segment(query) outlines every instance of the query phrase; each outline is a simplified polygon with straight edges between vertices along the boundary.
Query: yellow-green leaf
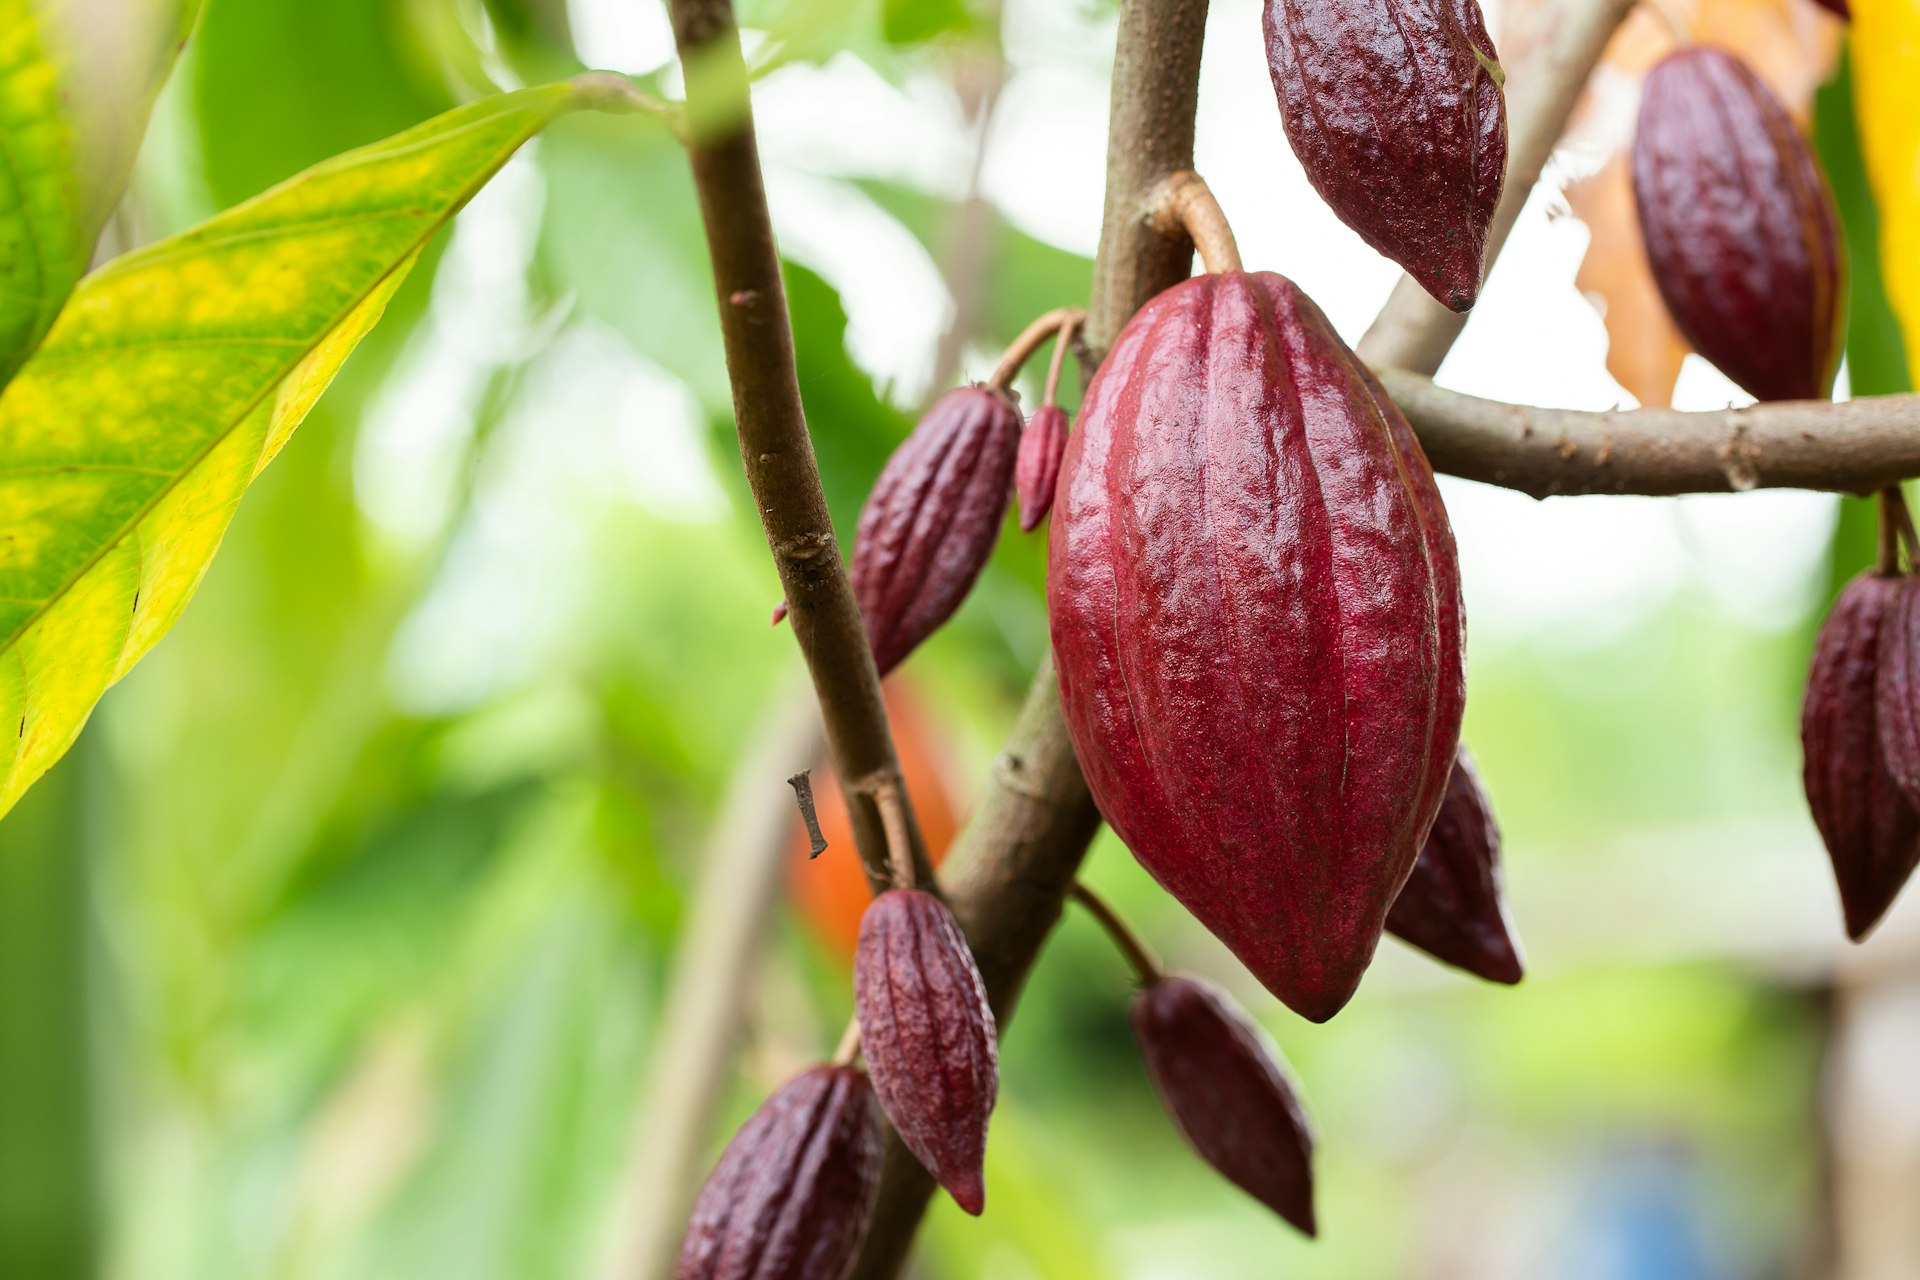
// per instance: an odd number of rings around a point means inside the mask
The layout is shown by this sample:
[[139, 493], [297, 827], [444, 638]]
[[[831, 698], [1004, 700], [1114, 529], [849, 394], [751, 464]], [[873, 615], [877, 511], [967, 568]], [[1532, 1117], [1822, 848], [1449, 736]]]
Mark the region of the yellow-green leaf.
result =
[[1850, 44], [1854, 67], [1857, 126], [1880, 220], [1882, 270], [1889, 298], [1904, 331], [1910, 368], [1920, 374], [1920, 78], [1914, 74], [1920, 63], [1920, 6], [1913, 0], [1852, 0], [1853, 17]]
[[197, 0], [0, 0], [0, 388], [5, 384], [47, 332], [65, 299], [85, 270], [102, 227], [121, 194], [154, 99], [197, 12]]
[[198, 584], [246, 487], [280, 448], [390, 299], [423, 245], [526, 140], [562, 111], [586, 103], [587, 90], [558, 85], [481, 100], [375, 145], [336, 157], [178, 237], [118, 259], [81, 282], [40, 348], [0, 397], [0, 814], [67, 749], [100, 696], [170, 628]]

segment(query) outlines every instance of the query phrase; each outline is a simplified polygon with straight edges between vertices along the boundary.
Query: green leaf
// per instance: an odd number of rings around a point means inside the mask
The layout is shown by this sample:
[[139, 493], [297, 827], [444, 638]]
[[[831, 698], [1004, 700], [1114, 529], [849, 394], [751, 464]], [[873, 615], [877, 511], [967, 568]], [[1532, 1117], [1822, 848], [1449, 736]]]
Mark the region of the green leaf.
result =
[[75, 0], [0, 0], [0, 387], [4, 387], [48, 331], [67, 296], [86, 269], [101, 230], [122, 192], [154, 99], [193, 20], [198, 0], [116, 0], [111, 5], [82, 4]]
[[370, 147], [339, 156], [180, 236], [119, 259], [82, 282], [41, 348], [0, 399], [0, 727], [0, 814], [67, 749], [105, 689], [125, 674], [176, 620], [205, 572], [243, 491], [286, 441], [403, 280], [424, 244], [525, 141], [562, 111], [586, 104], [582, 90], [557, 85], [481, 100]]

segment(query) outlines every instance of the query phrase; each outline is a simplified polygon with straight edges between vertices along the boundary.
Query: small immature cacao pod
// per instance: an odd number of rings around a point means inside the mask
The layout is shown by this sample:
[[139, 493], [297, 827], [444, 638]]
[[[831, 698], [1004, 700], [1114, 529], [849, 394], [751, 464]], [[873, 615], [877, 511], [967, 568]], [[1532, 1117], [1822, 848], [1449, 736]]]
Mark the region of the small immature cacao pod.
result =
[[1464, 747], [1456, 758], [1438, 814], [1412, 872], [1387, 917], [1387, 931], [1447, 963], [1494, 982], [1514, 984], [1523, 976], [1522, 961], [1506, 908], [1499, 857], [1500, 837], [1487, 795]]
[[934, 896], [923, 891], [894, 889], [877, 896], [863, 916], [855, 962], [854, 987], [862, 1044], [880, 1104], [908, 1149], [968, 1213], [978, 1215], [984, 1207], [983, 1161], [989, 1117], [997, 1097], [998, 1069], [995, 1024], [981, 976], [951, 911]]
[[1632, 153], [1635, 198], [1648, 261], [1669, 313], [1690, 344], [1736, 383], [1760, 400], [1826, 398], [1841, 354], [1845, 307], [1845, 250], [1835, 207], [1815, 156], [1774, 94], [1738, 57], [1722, 49], [1698, 44], [1670, 54], [1646, 78]]
[[1859, 941], [1884, 914], [1920, 859], [1920, 814], [1900, 789], [1883, 756], [1879, 723], [1879, 672], [1892, 614], [1903, 588], [1902, 579], [1869, 572], [1856, 577], [1841, 591], [1817, 639], [1803, 706], [1804, 781], [1810, 809], [1830, 855], [1849, 936]]
[[962, 387], [942, 395], [888, 460], [860, 514], [849, 575], [880, 673], [885, 675], [958, 609], [990, 556], [1007, 509], [1021, 429], [1020, 412], [1005, 393], [982, 387]]
[[1133, 1030], [1157, 1093], [1190, 1145], [1216, 1170], [1308, 1236], [1316, 1235], [1311, 1156], [1316, 1138], [1271, 1040], [1224, 992], [1201, 980], [1174, 974], [1140, 991], [1132, 1009]]
[[882, 1151], [880, 1118], [866, 1074], [851, 1067], [822, 1065], [803, 1072], [774, 1093], [735, 1135], [697, 1198], [675, 1272], [676, 1280], [845, 1280], [864, 1240], [878, 1192]]
[[1454, 541], [1427, 461], [1405, 420], [1318, 310], [1291, 282], [1271, 273], [1228, 272], [1191, 278], [1152, 299], [1121, 332], [1092, 383], [1066, 455], [1051, 526], [1048, 586], [1051, 630], [1066, 721], [1096, 803], [1136, 858], [1277, 996], [1310, 1020], [1329, 1019], [1355, 991], [1438, 807], [1455, 756], [1464, 697], [1462, 616]]
[[1047, 405], [1035, 411], [1022, 434], [1016, 463], [1015, 484], [1018, 500], [1020, 526], [1023, 532], [1032, 532], [1046, 516], [1052, 504], [1062, 456], [1065, 450], [1069, 424], [1066, 411], [1057, 405]]
[[1330, 207], [1372, 247], [1401, 265], [1430, 294], [1456, 312], [1471, 308], [1479, 291], [1489, 230], [1503, 185], [1508, 152], [1502, 72], [1476, 0], [1265, 0], [1265, 36], [1269, 66], [1288, 138], [1310, 181]]

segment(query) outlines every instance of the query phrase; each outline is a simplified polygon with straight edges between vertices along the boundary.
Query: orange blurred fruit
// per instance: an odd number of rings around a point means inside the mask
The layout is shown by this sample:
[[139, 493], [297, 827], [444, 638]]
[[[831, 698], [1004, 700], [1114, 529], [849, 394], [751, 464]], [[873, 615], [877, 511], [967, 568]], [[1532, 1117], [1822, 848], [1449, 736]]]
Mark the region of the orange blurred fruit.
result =
[[[872, 897], [853, 841], [845, 800], [830, 766], [822, 759], [813, 772], [816, 810], [828, 847], [817, 859], [809, 859], [809, 840], [796, 812], [788, 845], [788, 887], [796, 909], [809, 928], [830, 952], [850, 962], [857, 944], [860, 920]], [[920, 701], [897, 678], [886, 685], [885, 697], [904, 780], [932, 862], [938, 868], [957, 831], [957, 798], [948, 781], [943, 760]]]

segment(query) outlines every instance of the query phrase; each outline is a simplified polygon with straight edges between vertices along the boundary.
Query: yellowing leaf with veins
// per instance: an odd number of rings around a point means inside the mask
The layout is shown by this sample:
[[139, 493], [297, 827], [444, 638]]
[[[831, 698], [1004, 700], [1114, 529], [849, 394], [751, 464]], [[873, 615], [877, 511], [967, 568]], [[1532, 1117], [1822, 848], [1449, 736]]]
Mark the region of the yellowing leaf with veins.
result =
[[0, 0], [0, 388], [39, 343], [90, 261], [96, 241], [123, 188], [154, 99], [194, 18], [198, 0]]
[[186, 233], [116, 260], [81, 282], [39, 349], [0, 396], [0, 815], [65, 751], [106, 688], [128, 671], [176, 620], [208, 566], [244, 490], [293, 431], [404, 278], [422, 246], [526, 140], [561, 112], [587, 103], [588, 90], [558, 85], [481, 100], [374, 145], [332, 159]]
[[1920, 374], [1920, 3], [1915, 0], [1852, 0], [1853, 21], [1851, 34], [1857, 126], [1880, 221], [1882, 275], [1905, 338], [1909, 368]]

